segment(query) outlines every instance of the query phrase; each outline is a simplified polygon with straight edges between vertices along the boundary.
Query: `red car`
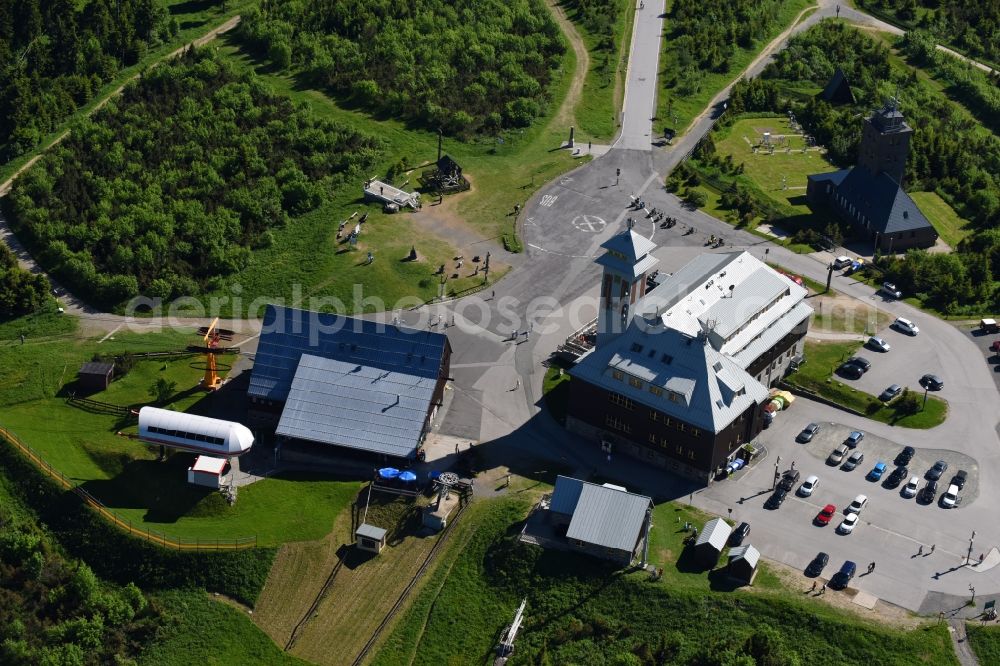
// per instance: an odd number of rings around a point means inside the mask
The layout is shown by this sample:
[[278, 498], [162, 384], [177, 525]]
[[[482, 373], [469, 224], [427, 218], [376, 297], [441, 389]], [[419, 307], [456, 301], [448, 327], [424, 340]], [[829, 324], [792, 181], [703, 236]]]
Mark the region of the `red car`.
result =
[[836, 512], [836, 508], [833, 504], [828, 504], [818, 513], [815, 519], [816, 523], [820, 525], [827, 525], [835, 514]]
[[991, 351], [1000, 353], [1000, 339], [998, 339], [993, 342], [990, 347]]

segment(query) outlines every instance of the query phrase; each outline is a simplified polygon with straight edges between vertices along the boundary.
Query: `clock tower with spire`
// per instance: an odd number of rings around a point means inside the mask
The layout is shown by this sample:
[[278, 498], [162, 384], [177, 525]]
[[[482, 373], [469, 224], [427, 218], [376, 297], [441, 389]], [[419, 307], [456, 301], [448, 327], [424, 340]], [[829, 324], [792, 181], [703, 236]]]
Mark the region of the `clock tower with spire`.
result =
[[595, 262], [603, 267], [598, 315], [596, 346], [599, 350], [602, 345], [627, 329], [638, 303], [645, 294], [647, 273], [659, 262], [651, 253], [656, 246], [652, 241], [635, 232], [630, 223], [626, 230], [616, 235], [600, 246], [607, 251]]

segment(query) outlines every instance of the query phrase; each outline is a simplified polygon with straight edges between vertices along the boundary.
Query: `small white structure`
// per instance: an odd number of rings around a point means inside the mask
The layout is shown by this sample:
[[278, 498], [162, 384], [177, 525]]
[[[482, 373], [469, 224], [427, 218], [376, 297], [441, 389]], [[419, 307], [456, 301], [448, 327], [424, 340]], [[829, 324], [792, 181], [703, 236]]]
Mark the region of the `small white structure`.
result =
[[215, 489], [219, 489], [223, 484], [224, 478], [224, 474], [228, 461], [224, 459], [201, 455], [197, 457], [193, 466], [188, 468], [187, 479], [189, 483]]
[[366, 201], [375, 201], [387, 205], [392, 204], [401, 208], [407, 206], [416, 209], [420, 207], [420, 194], [415, 192], [409, 193], [404, 191], [391, 185], [375, 179], [372, 179], [365, 182], [364, 191], [364, 197]]
[[146, 406], [141, 408], [139, 414], [139, 439], [145, 442], [167, 447], [228, 458], [245, 454], [254, 443], [254, 436], [248, 428], [239, 423]]
[[360, 549], [378, 554], [385, 547], [387, 530], [363, 522], [356, 531], [356, 546]]

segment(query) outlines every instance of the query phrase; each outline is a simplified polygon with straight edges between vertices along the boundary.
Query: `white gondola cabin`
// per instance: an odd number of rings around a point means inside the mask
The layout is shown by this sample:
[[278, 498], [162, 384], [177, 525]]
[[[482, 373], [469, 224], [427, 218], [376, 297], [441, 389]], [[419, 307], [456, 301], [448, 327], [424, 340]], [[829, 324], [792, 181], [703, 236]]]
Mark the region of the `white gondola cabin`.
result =
[[139, 439], [147, 443], [160, 445], [171, 448], [224, 457], [240, 456], [250, 449], [254, 441], [254, 436], [248, 428], [239, 423], [145, 406], [141, 408], [139, 414]]

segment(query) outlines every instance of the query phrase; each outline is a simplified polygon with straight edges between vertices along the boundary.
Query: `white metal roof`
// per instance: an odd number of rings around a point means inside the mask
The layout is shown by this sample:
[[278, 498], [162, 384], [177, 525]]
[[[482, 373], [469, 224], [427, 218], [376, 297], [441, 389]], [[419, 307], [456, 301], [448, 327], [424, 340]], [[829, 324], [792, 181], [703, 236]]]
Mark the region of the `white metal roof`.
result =
[[558, 475], [549, 510], [572, 515], [566, 538], [579, 540], [583, 542], [617, 550], [632, 551], [639, 539], [648, 509], [653, 502], [649, 497], [630, 493], [619, 487], [611, 485], [599, 485]]
[[245, 452], [252, 446], [254, 439], [253, 433], [245, 426], [239, 423], [192, 414], [147, 406], [143, 406], [139, 412], [139, 437], [145, 439], [150, 435], [150, 428], [155, 427], [170, 430], [221, 438], [226, 442], [227, 450], [219, 452], [235, 455]]
[[359, 536], [381, 541], [387, 533], [386, 529], [371, 525], [363, 522], [356, 530], [356, 534]]
[[755, 547], [750, 544], [746, 544], [737, 547], [731, 548], [728, 554], [730, 562], [741, 560], [745, 560], [752, 568], [756, 568], [760, 558], [760, 553]]
[[227, 461], [224, 459], [201, 455], [197, 457], [191, 469], [192, 471], [216, 475], [221, 475], [223, 471]]
[[721, 518], [716, 518], [707, 522], [702, 530], [699, 534], [695, 544], [696, 547], [706, 544], [710, 544], [715, 550], [721, 552], [725, 546], [731, 533], [731, 528], [729, 524]]

